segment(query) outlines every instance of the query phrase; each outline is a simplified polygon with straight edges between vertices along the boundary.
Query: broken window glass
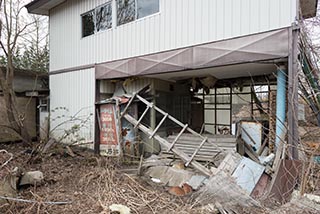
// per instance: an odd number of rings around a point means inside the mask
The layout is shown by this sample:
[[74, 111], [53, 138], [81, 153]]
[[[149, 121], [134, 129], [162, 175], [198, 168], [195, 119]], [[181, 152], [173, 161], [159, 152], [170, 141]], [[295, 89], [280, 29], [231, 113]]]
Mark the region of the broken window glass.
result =
[[94, 22], [94, 11], [92, 11], [94, 10], [90, 11], [82, 15], [82, 37], [84, 37], [94, 34], [95, 29]]
[[108, 3], [102, 6], [97, 8], [96, 11], [96, 30], [97, 32], [102, 31], [108, 29], [112, 27], [112, 7], [111, 2]]
[[137, 19], [148, 16], [149, 15], [159, 12], [159, 0], [137, 0]]
[[135, 20], [135, 0], [118, 0], [117, 3], [117, 24], [120, 25], [128, 23]]

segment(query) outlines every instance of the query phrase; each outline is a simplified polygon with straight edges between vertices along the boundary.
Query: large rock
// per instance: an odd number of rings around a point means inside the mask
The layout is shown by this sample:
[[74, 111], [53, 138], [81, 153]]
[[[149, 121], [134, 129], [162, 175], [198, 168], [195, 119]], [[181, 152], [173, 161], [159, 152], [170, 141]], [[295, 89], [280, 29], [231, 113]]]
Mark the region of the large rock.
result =
[[43, 181], [44, 177], [42, 172], [38, 171], [31, 171], [24, 173], [21, 178], [19, 185], [19, 186], [28, 185], [35, 185], [39, 184]]

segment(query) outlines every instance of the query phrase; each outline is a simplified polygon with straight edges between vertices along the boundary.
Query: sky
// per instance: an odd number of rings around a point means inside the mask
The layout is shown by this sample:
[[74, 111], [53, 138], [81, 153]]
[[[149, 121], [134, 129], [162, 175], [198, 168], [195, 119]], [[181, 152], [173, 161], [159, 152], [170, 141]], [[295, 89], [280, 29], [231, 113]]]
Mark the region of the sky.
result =
[[[46, 42], [46, 38], [45, 38], [48, 33], [48, 18], [44, 16], [42, 16], [32, 15], [28, 13], [26, 8], [24, 7], [27, 3], [32, 2], [29, 0], [12, 0], [17, 4], [14, 6], [15, 12], [18, 8], [22, 8], [19, 17], [20, 28], [21, 28], [26, 25], [33, 22], [33, 21], [36, 17], [40, 19], [39, 36], [39, 37], [41, 41], [41, 46], [45, 45]], [[35, 26], [34, 24], [28, 27], [24, 32], [22, 36], [21, 36], [18, 41], [19, 47], [22, 53], [25, 48], [25, 46], [28, 46], [32, 40], [36, 39]], [[3, 30], [1, 39], [3, 43], [5, 43], [6, 37], [6, 32], [4, 28]], [[3, 21], [4, 23], [4, 18], [3, 7], [2, 7], [0, 15], [0, 17]], [[0, 55], [4, 55], [4, 52], [2, 48], [0, 48]], [[7, 2], [7, 6], [9, 6], [8, 0], [3, 2]]]

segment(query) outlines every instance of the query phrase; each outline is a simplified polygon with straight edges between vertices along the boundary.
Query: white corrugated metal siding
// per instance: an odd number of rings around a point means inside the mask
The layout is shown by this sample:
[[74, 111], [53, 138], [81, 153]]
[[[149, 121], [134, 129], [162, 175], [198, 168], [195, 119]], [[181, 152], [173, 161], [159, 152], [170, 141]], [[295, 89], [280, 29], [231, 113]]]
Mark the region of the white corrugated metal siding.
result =
[[[58, 139], [65, 133], [65, 130], [70, 130], [71, 127], [78, 124], [82, 124], [81, 121], [87, 120], [84, 127], [82, 127], [78, 137], [71, 135], [66, 141], [70, 142], [74, 138], [84, 138], [88, 142], [94, 141], [94, 115], [93, 117], [95, 98], [95, 85], [94, 68], [90, 69], [60, 74], [52, 75], [50, 77], [50, 85], [51, 89], [50, 94], [51, 130], [54, 130], [53, 136]], [[78, 118], [70, 123], [70, 121], [70, 117]], [[60, 123], [64, 124], [56, 128]]]
[[104, 0], [72, 0], [62, 4], [50, 11], [50, 70], [52, 71], [76, 66], [102, 62], [163, 51], [183, 47], [224, 39], [236, 37], [290, 26], [295, 18], [296, 4], [296, 0], [160, 0], [160, 13], [93, 35], [81, 39], [81, 23], [80, 14], [86, 12], [103, 3], [108, 2]]

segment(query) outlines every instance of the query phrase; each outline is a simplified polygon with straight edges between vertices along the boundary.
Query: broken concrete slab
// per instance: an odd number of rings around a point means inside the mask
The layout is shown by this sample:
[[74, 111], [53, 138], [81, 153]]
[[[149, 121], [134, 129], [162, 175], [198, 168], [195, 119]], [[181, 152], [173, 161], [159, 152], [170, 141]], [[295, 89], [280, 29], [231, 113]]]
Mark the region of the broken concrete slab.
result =
[[187, 184], [191, 186], [193, 190], [196, 190], [200, 188], [203, 184], [207, 178], [207, 177], [200, 175], [195, 175], [191, 177], [187, 182]]
[[172, 160], [162, 158], [156, 155], [152, 154], [150, 157], [143, 160], [142, 169], [145, 169], [149, 167], [158, 166], [169, 166], [172, 161]]
[[43, 181], [44, 177], [42, 172], [38, 171], [31, 171], [24, 173], [21, 178], [19, 185], [19, 186], [28, 185], [35, 185], [39, 184]]
[[159, 179], [162, 184], [170, 186], [180, 186], [184, 183], [187, 183], [195, 173], [191, 171], [184, 170], [166, 166], [156, 166], [150, 168], [146, 171], [145, 175], [147, 175], [154, 179]]

